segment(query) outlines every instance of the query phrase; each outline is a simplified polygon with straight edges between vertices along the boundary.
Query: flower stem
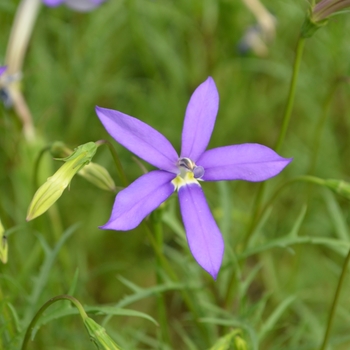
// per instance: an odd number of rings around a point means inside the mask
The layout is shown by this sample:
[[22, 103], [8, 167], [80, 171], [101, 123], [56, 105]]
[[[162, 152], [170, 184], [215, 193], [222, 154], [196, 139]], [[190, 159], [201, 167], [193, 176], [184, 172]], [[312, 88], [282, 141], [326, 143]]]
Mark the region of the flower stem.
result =
[[[275, 150], [277, 153], [281, 149], [289, 124], [293, 107], [295, 96], [297, 81], [299, 73], [303, 51], [305, 43], [305, 39], [300, 34], [297, 44], [295, 58], [294, 60], [292, 78], [290, 83], [286, 106], [284, 112], [283, 120], [282, 125], [278, 139], [276, 143]], [[266, 186], [265, 182], [260, 185], [254, 204], [253, 216], [251, 222], [249, 226], [243, 242], [243, 248], [247, 247], [251, 236], [253, 231], [256, 226], [258, 217], [260, 216], [260, 212], [265, 190]]]
[[[171, 280], [171, 281], [175, 283], [180, 282], [176, 274], [167, 260], [164, 255], [162, 247], [159, 246], [159, 240], [154, 237], [153, 233], [146, 223], [144, 221], [141, 225], [145, 231], [156, 254], [157, 258], [161, 262], [163, 270]], [[203, 315], [201, 308], [198, 304], [198, 302], [189, 291], [185, 289], [186, 290], [181, 290], [184, 302], [187, 306], [194, 318], [196, 320], [200, 319]], [[209, 336], [207, 326], [205, 323], [199, 322], [199, 326], [203, 337], [209, 342]]]
[[324, 185], [324, 180], [314, 176], [307, 175], [303, 176], [300, 176], [289, 180], [279, 187], [272, 196], [266, 203], [263, 207], [260, 213], [259, 218], [262, 217], [265, 212], [268, 208], [268, 207], [272, 205], [273, 201], [277, 198], [281, 191], [291, 184], [295, 183], [296, 182], [306, 182], [319, 185], [322, 186]]
[[77, 308], [83, 320], [84, 320], [88, 317], [84, 309], [79, 301], [73, 297], [68, 295], [60, 295], [53, 298], [48, 301], [41, 307], [32, 320], [29, 325], [26, 331], [21, 350], [25, 350], [27, 347], [28, 342], [34, 329], [37, 322], [39, 320], [41, 316], [48, 307], [54, 303], [60, 300], [64, 300], [66, 299], [71, 301]]
[[51, 148], [51, 144], [50, 146], [47, 146], [42, 149], [39, 154], [36, 158], [34, 166], [33, 183], [34, 192], [38, 189], [39, 185], [38, 179], [39, 169], [40, 163], [44, 154]]
[[[248, 234], [244, 237], [243, 246], [240, 251], [243, 251], [248, 247], [249, 241], [252, 236], [257, 225], [260, 219], [278, 196], [286, 187], [296, 182], [306, 182], [322, 186], [324, 185], [324, 180], [320, 178], [314, 176], [308, 175], [304, 175], [306, 176], [301, 176], [293, 178], [287, 181], [281, 185], [267, 201], [263, 207], [258, 211], [254, 211], [254, 215], [255, 221], [252, 220], [249, 229]], [[225, 300], [226, 305], [228, 305], [230, 296], [233, 292], [234, 289], [235, 279], [231, 278], [230, 284], [229, 284], [226, 295]], [[260, 190], [258, 194], [262, 194], [264, 192]], [[258, 201], [259, 197], [255, 200]]]
[[111, 153], [117, 169], [118, 173], [119, 176], [122, 182], [125, 187], [129, 185], [129, 183], [126, 176], [122, 166], [118, 155], [112, 144], [109, 141], [105, 140], [100, 140], [95, 142], [99, 146], [103, 144], [106, 144], [108, 147]]
[[348, 81], [348, 79], [338, 78], [331, 86], [330, 90], [327, 97], [326, 97], [323, 105], [322, 112], [321, 116], [316, 126], [315, 133], [314, 132], [313, 150], [312, 159], [311, 157], [309, 172], [312, 175], [315, 171], [321, 140], [322, 134], [324, 129], [325, 123], [329, 114], [330, 107], [334, 97], [336, 91], [340, 83], [343, 82]]
[[290, 120], [294, 102], [297, 82], [298, 77], [300, 68], [303, 51], [305, 43], [305, 38], [299, 36], [299, 37], [296, 49], [296, 53], [293, 66], [293, 71], [292, 78], [290, 84], [287, 102], [284, 113], [282, 127], [275, 147], [276, 153], [280, 150], [285, 138], [286, 132], [288, 128]]
[[[151, 214], [151, 218], [154, 231], [156, 238], [156, 242], [160, 255], [156, 255], [156, 274], [157, 284], [160, 285], [163, 283], [163, 277], [162, 273], [163, 269], [162, 263], [163, 259], [160, 257], [165, 255], [163, 255], [163, 231], [161, 219], [161, 209], [157, 209]], [[159, 293], [157, 296], [157, 308], [161, 334], [160, 336], [163, 345], [166, 344], [170, 344], [170, 338], [167, 319], [165, 303], [163, 294]]]
[[339, 279], [335, 294], [333, 300], [330, 312], [328, 319], [327, 327], [325, 332], [323, 342], [320, 348], [320, 350], [324, 350], [326, 349], [329, 338], [330, 333], [334, 318], [340, 294], [341, 289], [345, 278], [347, 267], [349, 263], [350, 259], [350, 249], [344, 261], [340, 278]]

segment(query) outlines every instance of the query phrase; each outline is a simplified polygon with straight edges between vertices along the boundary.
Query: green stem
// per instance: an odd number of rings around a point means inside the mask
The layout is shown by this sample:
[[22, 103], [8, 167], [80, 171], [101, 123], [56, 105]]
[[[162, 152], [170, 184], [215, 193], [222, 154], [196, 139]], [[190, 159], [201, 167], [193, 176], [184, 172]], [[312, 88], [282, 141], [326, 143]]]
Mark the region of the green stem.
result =
[[[275, 147], [275, 151], [278, 152], [282, 146], [289, 125], [294, 102], [297, 83], [305, 41], [305, 38], [299, 36], [296, 51], [293, 67], [292, 79], [290, 83], [286, 106], [284, 112], [282, 125], [278, 139]], [[252, 220], [245, 235], [243, 243], [243, 248], [247, 247], [252, 234], [256, 226], [259, 215], [266, 186], [265, 182], [261, 184], [255, 199]]]
[[[291, 179], [281, 185], [274, 193], [261, 209], [256, 206], [254, 214], [254, 220], [252, 220], [247, 234], [244, 238], [243, 245], [242, 243], [241, 251], [244, 251], [248, 246], [249, 242], [260, 219], [278, 196], [287, 186], [296, 182], [308, 182], [313, 184], [322, 185], [324, 184], [324, 180], [314, 176], [306, 175]], [[233, 292], [235, 285], [235, 279], [232, 277], [229, 284], [225, 298], [225, 305], [228, 305], [230, 296]], [[262, 195], [263, 190], [258, 192], [258, 195]], [[256, 201], [261, 200], [261, 198], [257, 197]]]
[[[155, 252], [157, 257], [161, 263], [163, 269], [167, 274], [170, 279], [175, 283], [178, 282], [178, 278], [176, 274], [173, 270], [171, 266], [168, 262], [164, 255], [162, 247], [159, 247], [158, 242], [159, 244], [159, 239], [155, 238], [154, 237], [153, 233], [144, 221], [141, 225], [146, 233]], [[182, 290], [181, 292], [185, 303], [196, 321], [200, 319], [203, 315], [197, 299], [193, 298], [193, 294], [188, 292], [187, 290]], [[207, 339], [208, 344], [209, 342], [209, 336], [207, 326], [205, 323], [199, 322], [199, 326], [203, 337]]]
[[[253, 233], [258, 221], [258, 219], [260, 216], [261, 207], [264, 194], [266, 185], [266, 182], [262, 182], [264, 183], [261, 183], [256, 196], [255, 199], [253, 207], [253, 215], [249, 225], [246, 233], [244, 236], [242, 246], [242, 250], [244, 250], [249, 244], [250, 239], [252, 234]], [[231, 282], [233, 282], [233, 278], [232, 277]]]
[[259, 220], [264, 214], [269, 207], [271, 206], [274, 201], [282, 191], [283, 190], [288, 186], [296, 182], [306, 182], [322, 186], [324, 185], [324, 180], [315, 176], [305, 175], [306, 176], [301, 176], [291, 179], [287, 181], [277, 189], [271, 197], [266, 203], [263, 207], [257, 219]]
[[109, 141], [105, 140], [100, 140], [95, 143], [99, 146], [103, 144], [106, 144], [108, 147], [112, 155], [114, 161], [120, 178], [122, 182], [125, 187], [129, 185], [129, 183], [126, 176], [122, 166], [118, 155], [112, 144]]
[[45, 153], [46, 152], [51, 149], [51, 145], [43, 148], [40, 152], [35, 161], [34, 167], [33, 182], [34, 192], [38, 189], [39, 185], [38, 180], [39, 166], [42, 158]]
[[345, 81], [341, 78], [335, 81], [332, 85], [328, 94], [324, 102], [322, 110], [322, 114], [316, 126], [316, 131], [315, 129], [313, 144], [313, 151], [309, 172], [312, 175], [315, 171], [317, 160], [318, 155], [320, 147], [322, 134], [323, 132], [325, 123], [327, 119], [332, 101], [334, 97], [336, 91], [340, 83]]
[[26, 349], [32, 333], [38, 320], [39, 320], [41, 316], [48, 307], [54, 303], [61, 300], [70, 300], [77, 308], [83, 320], [84, 320], [89, 317], [88, 316], [79, 301], [73, 297], [68, 295], [60, 295], [53, 298], [48, 301], [41, 307], [32, 320], [29, 325], [26, 331], [26, 332], [21, 349], [21, 350], [25, 350]]
[[290, 120], [294, 102], [297, 82], [298, 77], [300, 68], [303, 51], [305, 43], [305, 38], [299, 36], [298, 42], [297, 44], [296, 53], [294, 61], [292, 78], [290, 84], [287, 102], [284, 113], [283, 121], [282, 126], [275, 148], [276, 152], [278, 152], [283, 144]]
[[350, 249], [344, 261], [342, 270], [341, 275], [339, 279], [334, 298], [332, 304], [328, 320], [327, 326], [322, 345], [321, 344], [320, 350], [325, 350], [328, 342], [331, 329], [334, 319], [335, 313], [339, 299], [340, 294], [343, 283], [345, 278], [347, 267], [349, 263], [350, 259]]
[[[156, 244], [160, 253], [156, 255], [156, 274], [157, 284], [160, 285], [163, 283], [162, 268], [162, 262], [165, 260], [160, 257], [164, 257], [163, 252], [163, 231], [161, 219], [161, 209], [157, 209], [152, 213], [151, 218], [152, 223], [154, 231], [156, 238]], [[163, 294], [159, 293], [157, 297], [157, 303], [158, 315], [160, 326], [162, 344], [162, 348], [166, 344], [170, 344], [170, 338], [167, 319], [165, 303]]]

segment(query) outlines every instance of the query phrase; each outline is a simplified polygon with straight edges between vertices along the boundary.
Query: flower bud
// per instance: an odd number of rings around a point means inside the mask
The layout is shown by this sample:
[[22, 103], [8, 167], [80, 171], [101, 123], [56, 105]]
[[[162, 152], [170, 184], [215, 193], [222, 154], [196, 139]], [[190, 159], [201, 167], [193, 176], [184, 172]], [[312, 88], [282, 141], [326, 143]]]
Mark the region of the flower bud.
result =
[[321, 27], [327, 24], [328, 18], [333, 15], [339, 13], [343, 9], [350, 6], [350, 0], [322, 0], [314, 6], [309, 12], [309, 14], [306, 19], [303, 25], [302, 30], [302, 36], [305, 38], [311, 37], [314, 33], [317, 30]]
[[319, 22], [329, 17], [334, 14], [339, 13], [339, 11], [347, 7], [350, 7], [350, 0], [322, 0], [313, 8], [311, 16], [313, 22]]
[[0, 259], [2, 262], [2, 263], [6, 264], [8, 260], [8, 249], [7, 238], [4, 233], [5, 231], [3, 225], [2, 227], [1, 219], [0, 222]]
[[100, 165], [96, 163], [91, 162], [79, 171], [78, 174], [79, 175], [85, 178], [85, 179], [101, 189], [115, 192], [116, 188], [115, 184], [109, 173], [105, 168]]
[[56, 172], [53, 176], [49, 177], [45, 183], [37, 190], [30, 204], [28, 211], [26, 220], [29, 221], [39, 216], [48, 210], [60, 197], [65, 189], [70, 183], [74, 175], [86, 165], [89, 163], [96, 152], [97, 148], [96, 144], [94, 142], [90, 142], [76, 148], [72, 154], [66, 158], [60, 159], [66, 162], [56, 171]]
[[234, 349], [239, 350], [248, 350], [248, 346], [246, 342], [241, 336], [237, 335], [234, 339]]
[[112, 339], [107, 333], [105, 329], [94, 321], [94, 320], [88, 317], [84, 319], [84, 323], [92, 341], [95, 343], [98, 348], [102, 347], [103, 349], [110, 350], [121, 350], [121, 349]]
[[[115, 184], [112, 178], [107, 170], [103, 167], [96, 163], [90, 162], [78, 172], [78, 174], [94, 185], [101, 189], [109, 191], [115, 192], [116, 188]], [[51, 147], [50, 152], [54, 157], [66, 157], [73, 152], [62, 142], [58, 141], [53, 143]]]
[[350, 183], [346, 182], [342, 180], [333, 179], [329, 179], [324, 181], [324, 185], [330, 189], [334, 192], [348, 199], [350, 199]]

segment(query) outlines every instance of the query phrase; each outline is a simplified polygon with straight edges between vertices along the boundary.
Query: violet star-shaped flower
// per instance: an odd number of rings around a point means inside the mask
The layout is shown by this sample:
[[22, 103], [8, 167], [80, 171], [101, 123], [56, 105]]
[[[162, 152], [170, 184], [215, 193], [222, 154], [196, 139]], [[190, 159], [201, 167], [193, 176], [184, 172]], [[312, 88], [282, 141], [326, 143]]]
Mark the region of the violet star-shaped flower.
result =
[[256, 182], [268, 179], [278, 174], [292, 160], [283, 158], [271, 149], [263, 145], [251, 143], [227, 146], [206, 150], [213, 130], [218, 109], [219, 97], [214, 80], [210, 77], [194, 91], [187, 107], [182, 134], [182, 145], [180, 157], [167, 139], [156, 130], [139, 120], [118, 111], [96, 107], [97, 114], [105, 128], [114, 139], [137, 156], [159, 169], [143, 175], [126, 188], [119, 192], [116, 197], [111, 216], [108, 222], [100, 228], [125, 231], [130, 230], [138, 226], [144, 218], [169, 197], [174, 191], [178, 190], [180, 209], [190, 250], [198, 264], [215, 279], [221, 266], [224, 249], [223, 238], [207, 204], [200, 181], [241, 180]]
[[64, 3], [67, 6], [74, 10], [84, 12], [90, 11], [94, 9], [96, 7], [102, 4], [105, 0], [43, 0], [44, 4], [50, 7], [56, 7]]

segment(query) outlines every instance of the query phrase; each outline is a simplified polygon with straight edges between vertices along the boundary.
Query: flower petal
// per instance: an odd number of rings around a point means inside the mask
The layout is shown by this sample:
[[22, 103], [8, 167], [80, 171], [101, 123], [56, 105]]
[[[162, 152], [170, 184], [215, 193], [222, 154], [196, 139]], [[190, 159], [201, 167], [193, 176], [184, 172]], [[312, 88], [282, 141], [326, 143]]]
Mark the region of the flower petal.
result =
[[48, 6], [51, 7], [55, 7], [60, 5], [64, 0], [43, 0], [43, 3]]
[[66, 5], [72, 9], [77, 11], [86, 12], [93, 10], [95, 8], [100, 5], [103, 1], [99, 0], [65, 0]]
[[210, 76], [206, 81], [199, 85], [192, 95], [186, 110], [186, 112], [182, 134], [182, 144], [181, 157], [187, 157], [195, 162], [205, 150], [209, 142], [214, 126], [218, 109], [219, 99], [218, 92], [214, 81]]
[[169, 171], [175, 173], [179, 172], [176, 166], [178, 156], [175, 150], [169, 141], [160, 133], [145, 123], [135, 118], [114, 110], [98, 107], [96, 107], [96, 113], [109, 134], [119, 143], [139, 157], [151, 164], [160, 169]]
[[2, 66], [1, 68], [0, 66], [0, 77], [6, 69], [7, 67], [6, 66]]
[[145, 217], [155, 209], [173, 193], [175, 188], [171, 181], [174, 179], [175, 175], [171, 173], [158, 170], [155, 170], [143, 175], [126, 188], [118, 193], [116, 197], [111, 216], [108, 222], [99, 228], [105, 229], [122, 230], [120, 231], [130, 230], [138, 226]]
[[224, 249], [224, 244], [222, 236], [218, 227], [210, 211], [201, 187], [195, 183], [190, 185], [182, 186], [179, 190], [179, 199], [181, 212], [186, 232], [188, 243], [192, 254], [200, 266], [205, 270], [206, 270], [215, 280], [221, 265]]
[[243, 180], [255, 182], [262, 181], [275, 176], [285, 168], [292, 160], [292, 158], [284, 158], [280, 156], [273, 150], [260, 144], [246, 143], [247, 144], [234, 145], [216, 148], [204, 152], [197, 162], [197, 165], [204, 167], [205, 171], [202, 179], [206, 181], [235, 180]]

